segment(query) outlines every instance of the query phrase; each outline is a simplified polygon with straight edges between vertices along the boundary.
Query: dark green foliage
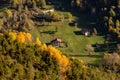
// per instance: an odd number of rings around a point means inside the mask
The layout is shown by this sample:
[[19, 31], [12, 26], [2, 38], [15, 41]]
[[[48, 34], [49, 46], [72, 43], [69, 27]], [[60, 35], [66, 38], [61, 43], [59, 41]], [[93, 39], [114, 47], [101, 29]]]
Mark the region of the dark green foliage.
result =
[[66, 76], [67, 74], [67, 80], [119, 80], [119, 76], [120, 77], [118, 73], [114, 73], [110, 70], [104, 70], [104, 68], [98, 67], [92, 67], [92, 66], [85, 69], [82, 68], [82, 66], [78, 60], [74, 59], [75, 60], [72, 60], [71, 68], [67, 71]]
[[68, 79], [74, 80], [81, 79], [82, 79], [82, 76], [81, 75], [84, 70], [81, 69], [81, 64], [79, 64], [80, 62], [76, 60], [73, 60], [73, 63], [71, 65], [71, 69], [69, 69], [67, 73]]
[[[10, 42], [8, 39], [9, 35], [8, 37], [6, 33], [5, 36], [1, 36], [0, 39], [0, 41], [1, 45], [0, 45], [2, 48], [0, 51], [1, 52], [0, 55], [0, 60], [1, 58], [0, 62], [1, 66], [0, 67], [0, 75], [1, 79], [10, 79], [8, 80], [13, 79], [28, 79], [28, 78], [33, 80], [34, 79], [45, 79], [47, 75], [52, 76], [54, 75], [54, 77], [58, 78], [57, 76], [59, 68], [59, 67], [55, 59], [54, 59], [50, 56], [49, 52], [41, 52], [40, 48], [38, 47], [40, 46], [32, 46], [32, 45], [30, 46], [20, 43], [17, 41]], [[52, 77], [49, 78], [52, 79]]]

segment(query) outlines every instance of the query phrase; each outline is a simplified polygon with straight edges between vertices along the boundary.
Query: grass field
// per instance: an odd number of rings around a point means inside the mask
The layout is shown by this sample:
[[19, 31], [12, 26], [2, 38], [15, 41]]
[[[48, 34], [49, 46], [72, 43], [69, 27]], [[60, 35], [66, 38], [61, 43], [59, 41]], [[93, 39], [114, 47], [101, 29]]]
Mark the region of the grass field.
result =
[[[85, 49], [86, 45], [91, 45], [97, 43], [103, 43], [104, 39], [103, 36], [93, 36], [87, 37], [83, 35], [79, 34], [76, 34], [80, 32], [81, 28], [85, 27], [91, 29], [92, 31], [92, 27], [91, 23], [93, 23], [91, 19], [87, 16], [82, 14], [82, 16], [79, 16], [79, 25], [78, 27], [72, 26], [69, 25], [70, 22], [67, 20], [62, 21], [64, 22], [58, 22], [46, 23], [46, 25], [44, 26], [40, 26], [36, 29], [33, 32], [32, 30], [32, 34], [36, 37], [38, 36], [43, 43], [47, 43], [56, 38], [60, 38], [63, 40], [61, 41], [67, 42], [68, 46], [69, 47], [63, 48], [56, 47], [60, 50], [65, 54], [69, 56], [76, 57], [84, 60], [85, 62], [90, 63], [98, 63], [98, 61], [100, 61], [102, 57], [103, 53], [104, 52], [93, 52], [92, 56], [88, 56], [88, 52]], [[57, 29], [56, 28], [59, 30], [55, 33], [53, 32]], [[64, 14], [65, 16], [66, 12], [60, 12]], [[74, 16], [73, 18], [75, 19], [76, 17]]]

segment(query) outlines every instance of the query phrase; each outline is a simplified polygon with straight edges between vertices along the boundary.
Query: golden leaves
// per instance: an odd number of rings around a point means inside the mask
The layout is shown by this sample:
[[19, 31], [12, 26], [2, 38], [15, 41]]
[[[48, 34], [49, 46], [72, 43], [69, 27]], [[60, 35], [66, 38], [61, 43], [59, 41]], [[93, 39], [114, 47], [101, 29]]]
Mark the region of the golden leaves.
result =
[[31, 44], [32, 42], [31, 34], [29, 33], [21, 32], [15, 33], [17, 32], [10, 32], [12, 31], [8, 32], [9, 40], [13, 40], [13, 41], [17, 40], [18, 42], [27, 44]]
[[35, 44], [39, 46], [41, 46], [41, 42], [38, 37], [37, 37], [35, 41]]
[[30, 33], [26, 33], [25, 35], [26, 43], [29, 44], [32, 42], [32, 38]]
[[32, 42], [31, 34], [30, 33], [20, 32], [18, 33], [17, 34], [17, 40], [22, 43], [31, 44]]
[[25, 32], [19, 32], [17, 35], [17, 40], [22, 43], [25, 43]]
[[62, 55], [62, 54], [59, 50], [52, 46], [48, 46], [48, 51], [49, 51], [51, 56], [56, 59], [60, 67], [60, 69], [63, 73], [64, 72], [67, 70], [69, 63], [69, 59], [64, 55]]
[[8, 34], [11, 40], [15, 41], [16, 39], [16, 33], [14, 32], [9, 32]]
[[35, 45], [39, 46], [41, 52], [42, 50], [42, 52], [45, 51], [51, 54], [49, 55], [54, 58], [54, 60], [55, 58], [57, 62], [60, 67], [60, 71], [63, 72], [65, 72], [67, 70], [70, 63], [68, 58], [64, 55], [61, 54], [63, 53], [54, 47], [50, 45], [50, 46], [45, 45], [47, 44], [41, 43], [42, 42], [38, 39], [40, 38], [35, 38], [37, 39], [33, 42], [31, 39], [31, 34], [30, 33], [20, 32], [17, 33], [13, 32], [9, 32], [9, 35], [10, 39], [14, 40], [12, 41], [16, 40], [21, 43], [27, 44], [34, 43], [33, 45]]

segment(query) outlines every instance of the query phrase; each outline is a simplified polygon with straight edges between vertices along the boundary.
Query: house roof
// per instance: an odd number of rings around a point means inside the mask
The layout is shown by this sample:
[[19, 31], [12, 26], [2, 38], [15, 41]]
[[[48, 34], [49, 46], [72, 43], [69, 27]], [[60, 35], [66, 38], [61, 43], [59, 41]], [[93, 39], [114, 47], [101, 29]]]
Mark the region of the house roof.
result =
[[61, 42], [63, 41], [59, 38], [57, 38], [51, 41], [52, 42], [56, 42], [54, 41]]
[[82, 28], [82, 32], [88, 32], [88, 29], [84, 28], [83, 30]]

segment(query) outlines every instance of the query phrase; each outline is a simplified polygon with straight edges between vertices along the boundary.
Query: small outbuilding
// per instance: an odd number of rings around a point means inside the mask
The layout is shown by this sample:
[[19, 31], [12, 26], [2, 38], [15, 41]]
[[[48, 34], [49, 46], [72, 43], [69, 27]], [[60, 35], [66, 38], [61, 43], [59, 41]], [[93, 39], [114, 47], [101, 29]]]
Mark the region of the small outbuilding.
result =
[[89, 30], [85, 28], [84, 27], [81, 31], [82, 34], [86, 36], [90, 35], [89, 34]]
[[50, 42], [52, 44], [50, 45], [56, 46], [60, 46], [60, 43], [63, 41], [59, 38], [57, 38], [55, 39]]

